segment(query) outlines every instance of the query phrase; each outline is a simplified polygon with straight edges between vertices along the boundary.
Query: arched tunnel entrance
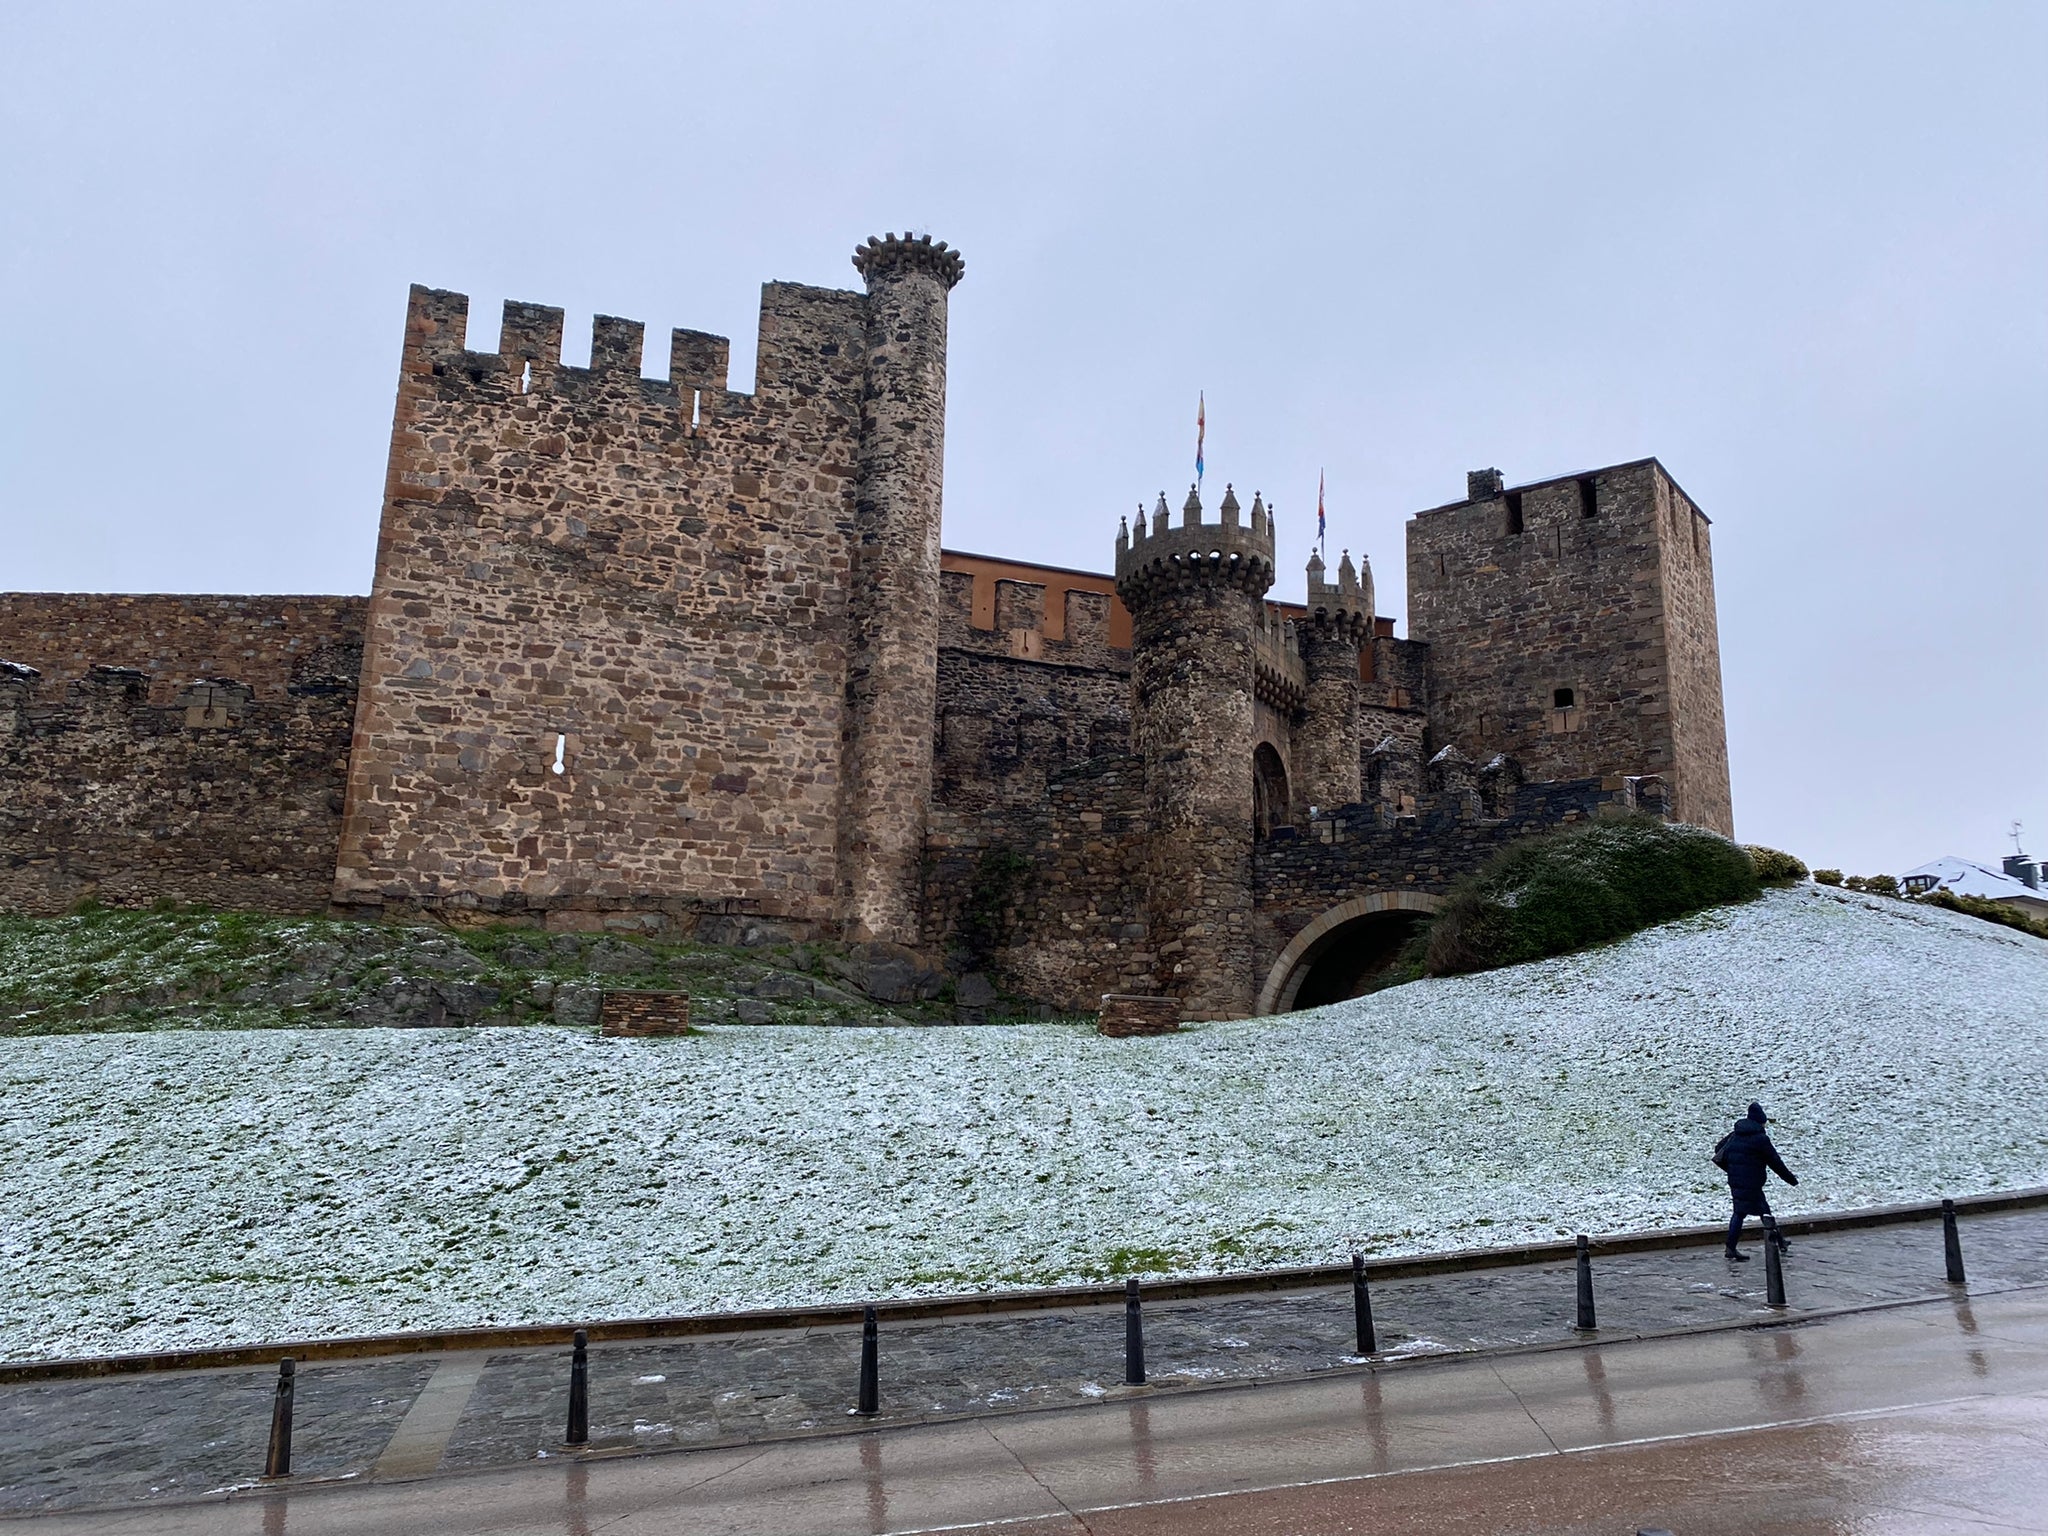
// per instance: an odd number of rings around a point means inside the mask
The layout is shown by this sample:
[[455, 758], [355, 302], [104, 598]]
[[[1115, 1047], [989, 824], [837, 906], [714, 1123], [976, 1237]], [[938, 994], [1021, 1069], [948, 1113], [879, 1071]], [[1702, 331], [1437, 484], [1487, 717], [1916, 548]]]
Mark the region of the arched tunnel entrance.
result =
[[1323, 913], [1295, 935], [1269, 972], [1258, 1001], [1257, 1013], [1271, 1014], [1315, 1007], [1360, 995], [1374, 977], [1387, 970], [1419, 925], [1441, 905], [1437, 897], [1411, 892], [1382, 892], [1352, 899]]

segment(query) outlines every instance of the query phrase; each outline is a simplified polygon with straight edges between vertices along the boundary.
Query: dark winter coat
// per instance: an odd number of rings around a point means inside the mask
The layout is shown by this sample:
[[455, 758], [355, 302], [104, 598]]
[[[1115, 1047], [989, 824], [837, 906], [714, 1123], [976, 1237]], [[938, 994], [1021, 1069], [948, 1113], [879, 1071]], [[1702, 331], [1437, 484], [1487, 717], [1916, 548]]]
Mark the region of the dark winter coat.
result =
[[1788, 1184], [1797, 1185], [1798, 1179], [1785, 1165], [1772, 1143], [1761, 1120], [1746, 1118], [1735, 1124], [1734, 1129], [1716, 1146], [1715, 1159], [1725, 1170], [1731, 1190], [1738, 1194], [1760, 1193], [1765, 1185], [1767, 1172], [1774, 1172]]

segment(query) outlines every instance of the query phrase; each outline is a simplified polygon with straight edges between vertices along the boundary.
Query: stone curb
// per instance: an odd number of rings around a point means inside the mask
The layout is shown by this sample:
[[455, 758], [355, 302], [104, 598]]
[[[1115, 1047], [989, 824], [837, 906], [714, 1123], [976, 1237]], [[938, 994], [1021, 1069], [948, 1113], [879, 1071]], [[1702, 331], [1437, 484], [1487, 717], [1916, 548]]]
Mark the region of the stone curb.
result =
[[[863, 1305], [852, 1303], [576, 1323], [547, 1323], [410, 1332], [0, 1364], [0, 1384], [272, 1364], [287, 1356], [303, 1363], [401, 1354], [566, 1347], [575, 1328], [584, 1328], [591, 1343], [859, 1326]], [[1122, 1280], [1115, 1282], [886, 1301], [875, 1304], [882, 1323], [940, 1320], [1122, 1303]], [[1167, 1301], [1321, 1287], [1350, 1282], [1348, 1263], [1146, 1281], [1147, 1300]], [[1373, 1279], [1398, 1279], [1569, 1261], [1576, 1251], [1569, 1240], [1388, 1258], [1368, 1264]], [[1781, 1218], [1779, 1226], [1788, 1236], [1936, 1220], [1942, 1205], [1935, 1201]], [[1595, 1255], [1613, 1255], [1704, 1246], [1724, 1241], [1725, 1224], [1610, 1235], [1592, 1241]], [[2048, 1205], [2048, 1186], [1956, 1198], [1958, 1214], [1977, 1214]]]

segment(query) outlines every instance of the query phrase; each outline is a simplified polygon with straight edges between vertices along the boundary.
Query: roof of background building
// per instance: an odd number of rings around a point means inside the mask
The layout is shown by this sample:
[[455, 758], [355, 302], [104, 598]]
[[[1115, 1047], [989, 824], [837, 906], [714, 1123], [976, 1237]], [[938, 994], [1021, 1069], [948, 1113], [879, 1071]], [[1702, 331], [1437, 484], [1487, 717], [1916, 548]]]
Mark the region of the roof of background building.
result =
[[1935, 877], [1938, 887], [1960, 896], [2019, 903], [2048, 909], [2048, 892], [2031, 888], [2018, 879], [1950, 854], [1906, 872], [1904, 880], [1925, 874]]

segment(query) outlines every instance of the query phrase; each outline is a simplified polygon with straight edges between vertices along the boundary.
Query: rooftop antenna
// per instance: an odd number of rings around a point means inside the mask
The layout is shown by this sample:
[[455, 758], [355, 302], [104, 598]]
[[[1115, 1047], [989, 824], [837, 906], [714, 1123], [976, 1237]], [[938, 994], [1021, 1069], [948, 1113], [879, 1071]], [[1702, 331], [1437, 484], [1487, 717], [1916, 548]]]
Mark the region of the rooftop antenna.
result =
[[2021, 834], [2023, 823], [2016, 818], [2011, 824], [2009, 835], [2014, 842], [2016, 855], [2024, 857], [2024, 851], [2021, 845]]

